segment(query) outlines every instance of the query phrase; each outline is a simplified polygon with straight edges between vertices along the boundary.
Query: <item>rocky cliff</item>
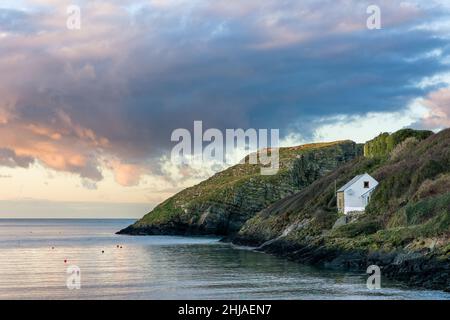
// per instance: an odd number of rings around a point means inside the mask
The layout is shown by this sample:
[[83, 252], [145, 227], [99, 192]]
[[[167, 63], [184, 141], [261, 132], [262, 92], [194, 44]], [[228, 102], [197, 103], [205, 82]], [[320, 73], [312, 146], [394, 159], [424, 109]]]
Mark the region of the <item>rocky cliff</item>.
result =
[[280, 148], [280, 168], [276, 175], [265, 176], [260, 174], [260, 166], [246, 163], [233, 166], [219, 173], [195, 186], [184, 190], [163, 202], [134, 224], [120, 231], [119, 233], [139, 235], [152, 234], [189, 235], [200, 234], [231, 235], [237, 232], [248, 219], [252, 218], [255, 214], [276, 201], [282, 199], [303, 189], [319, 178], [331, 172], [341, 165], [356, 158], [362, 154], [362, 146], [350, 141], [338, 141], [329, 143], [308, 144], [296, 147]]

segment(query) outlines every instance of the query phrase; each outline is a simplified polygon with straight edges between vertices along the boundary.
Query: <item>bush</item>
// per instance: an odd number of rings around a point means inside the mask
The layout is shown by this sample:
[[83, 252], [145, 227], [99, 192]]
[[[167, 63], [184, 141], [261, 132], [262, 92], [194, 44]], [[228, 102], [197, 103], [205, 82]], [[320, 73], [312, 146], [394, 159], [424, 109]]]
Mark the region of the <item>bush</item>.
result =
[[450, 211], [450, 193], [447, 193], [436, 197], [428, 198], [424, 200], [414, 203], [407, 205], [405, 209], [406, 220], [408, 225], [412, 225], [421, 224], [435, 217], [439, 216], [444, 215]]
[[414, 149], [414, 147], [418, 145], [419, 141], [416, 137], [409, 137], [397, 145], [392, 151], [390, 155], [391, 160], [395, 160], [394, 161], [398, 160], [403, 156], [407, 154], [412, 152]]
[[427, 138], [433, 134], [433, 132], [424, 130], [403, 129], [391, 134], [383, 133], [369, 141], [364, 145], [364, 155], [367, 157], [384, 157], [389, 155], [393, 151], [396, 146], [407, 139], [411, 137], [417, 139], [418, 141], [423, 140]]
[[433, 180], [429, 179], [425, 180], [420, 186], [413, 198], [415, 201], [431, 197], [448, 192], [450, 189], [450, 174], [440, 174], [437, 178]]
[[331, 229], [331, 228], [338, 217], [338, 213], [335, 211], [328, 211], [321, 209], [317, 209], [313, 214], [315, 223], [319, 229]]

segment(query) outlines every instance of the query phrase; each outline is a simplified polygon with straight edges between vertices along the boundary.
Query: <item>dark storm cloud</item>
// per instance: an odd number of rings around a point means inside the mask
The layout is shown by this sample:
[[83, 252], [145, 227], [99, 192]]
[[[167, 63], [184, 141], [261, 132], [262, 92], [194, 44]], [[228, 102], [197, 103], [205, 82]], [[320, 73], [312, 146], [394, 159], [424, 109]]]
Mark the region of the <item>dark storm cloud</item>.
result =
[[[113, 1], [108, 4], [86, 2], [80, 33], [71, 33], [50, 14], [40, 16], [33, 41], [16, 35], [5, 36], [0, 61], [0, 83], [5, 89], [3, 126], [38, 124], [61, 135], [59, 139], [46, 135], [45, 141], [59, 148], [70, 142], [82, 159], [53, 165], [51, 160], [45, 162], [51, 167], [78, 172], [89, 169], [85, 176], [100, 178], [98, 157], [117, 157], [119, 162], [139, 166], [151, 164], [171, 147], [170, 134], [176, 128], [192, 128], [193, 120], [203, 120], [205, 127], [228, 128], [280, 128], [282, 136], [295, 131], [307, 137], [314, 132], [317, 121], [337, 115], [362, 115], [368, 112], [396, 111], [406, 107], [413, 99], [427, 94], [432, 89], [416, 86], [422, 79], [448, 70], [449, 65], [442, 62], [449, 55], [448, 34], [439, 29], [425, 27], [436, 20], [445, 19], [447, 11], [437, 3], [423, 7], [403, 4], [399, 1], [381, 1], [383, 29], [370, 31], [366, 27], [366, 9], [369, 2], [307, 1], [301, 4], [296, 1], [248, 1], [244, 2], [191, 1], [176, 5], [154, 2], [136, 7], [124, 7]], [[16, 31], [22, 28], [16, 21], [29, 21], [28, 15], [11, 12], [0, 16], [5, 31]], [[25, 155], [39, 157], [39, 153], [34, 151]], [[38, 33], [39, 28], [49, 30], [47, 34]], [[0, 104], [0, 127], [2, 114]]]

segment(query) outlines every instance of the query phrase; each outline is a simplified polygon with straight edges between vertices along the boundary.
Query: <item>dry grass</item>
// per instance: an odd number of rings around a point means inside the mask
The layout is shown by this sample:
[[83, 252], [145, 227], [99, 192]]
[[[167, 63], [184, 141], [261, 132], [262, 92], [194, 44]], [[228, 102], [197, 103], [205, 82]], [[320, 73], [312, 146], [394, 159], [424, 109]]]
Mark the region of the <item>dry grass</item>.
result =
[[435, 180], [428, 179], [423, 182], [413, 197], [414, 200], [419, 200], [445, 193], [450, 191], [450, 173], [448, 173], [439, 175]]

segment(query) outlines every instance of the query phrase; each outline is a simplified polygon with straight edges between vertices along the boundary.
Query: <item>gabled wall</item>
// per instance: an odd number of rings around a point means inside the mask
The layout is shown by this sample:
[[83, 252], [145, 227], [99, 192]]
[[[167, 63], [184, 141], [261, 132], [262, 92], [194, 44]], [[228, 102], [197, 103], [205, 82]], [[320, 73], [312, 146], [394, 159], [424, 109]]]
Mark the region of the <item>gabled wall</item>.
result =
[[[344, 207], [345, 205], [344, 213], [351, 211], [361, 211], [365, 209], [365, 200], [361, 196], [378, 185], [378, 182], [367, 173], [360, 177], [360, 178], [344, 191]], [[369, 188], [364, 188], [364, 182], [369, 182]]]

